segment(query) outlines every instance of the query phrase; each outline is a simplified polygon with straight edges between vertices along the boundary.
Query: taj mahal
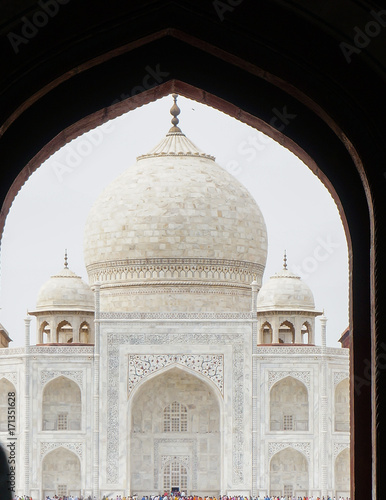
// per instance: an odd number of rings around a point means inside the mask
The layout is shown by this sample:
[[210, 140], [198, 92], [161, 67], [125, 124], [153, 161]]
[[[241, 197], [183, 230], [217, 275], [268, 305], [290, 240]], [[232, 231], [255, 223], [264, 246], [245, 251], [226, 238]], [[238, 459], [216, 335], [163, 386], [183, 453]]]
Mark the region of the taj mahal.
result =
[[[327, 318], [315, 306], [313, 292], [303, 280], [288, 269], [286, 255], [273, 276], [263, 279], [268, 249], [264, 217], [250, 192], [215, 161], [214, 157], [198, 149], [179, 128], [177, 96], [173, 94], [172, 125], [166, 136], [151, 151], [138, 157], [136, 163], [105, 188], [89, 212], [84, 233], [84, 256], [88, 277], [87, 282], [71, 271], [66, 254], [64, 267], [43, 284], [25, 322], [25, 346], [9, 347], [11, 333], [0, 325], [0, 439], [5, 449], [11, 441], [15, 458], [15, 495], [27, 494], [36, 500], [57, 494], [85, 496], [149, 495], [178, 490], [203, 496], [238, 495], [350, 496], [349, 348], [326, 347]], [[8, 410], [10, 393], [14, 401], [15, 430], [10, 441]], [[36, 340], [32, 343], [31, 316], [36, 318]], [[315, 328], [321, 328], [321, 345], [315, 345]]]

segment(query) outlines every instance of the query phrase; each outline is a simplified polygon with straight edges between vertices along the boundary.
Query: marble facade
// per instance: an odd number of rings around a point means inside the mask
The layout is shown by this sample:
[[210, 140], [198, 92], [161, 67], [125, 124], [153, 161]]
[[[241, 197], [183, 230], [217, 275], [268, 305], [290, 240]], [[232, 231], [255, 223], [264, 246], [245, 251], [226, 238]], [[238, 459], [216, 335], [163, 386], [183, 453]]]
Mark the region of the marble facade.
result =
[[[36, 345], [30, 345], [30, 318], [25, 319], [25, 347], [0, 347], [0, 442], [14, 444], [16, 476], [15, 493], [39, 500], [50, 494], [80, 494], [94, 497], [159, 493], [176, 487], [189, 494], [218, 495], [349, 495], [349, 349], [326, 347], [326, 318], [315, 307], [312, 292], [300, 278], [289, 271], [285, 261], [283, 269], [262, 285], [267, 249], [267, 236], [263, 215], [248, 191], [186, 138], [177, 125], [179, 108], [172, 107], [173, 126], [164, 140], [105, 190], [90, 212], [85, 232], [85, 257], [90, 287], [66, 267], [43, 285], [32, 315], [37, 317]], [[320, 316], [322, 346], [315, 346], [316, 317]], [[15, 428], [9, 427], [8, 410], [14, 400]]]

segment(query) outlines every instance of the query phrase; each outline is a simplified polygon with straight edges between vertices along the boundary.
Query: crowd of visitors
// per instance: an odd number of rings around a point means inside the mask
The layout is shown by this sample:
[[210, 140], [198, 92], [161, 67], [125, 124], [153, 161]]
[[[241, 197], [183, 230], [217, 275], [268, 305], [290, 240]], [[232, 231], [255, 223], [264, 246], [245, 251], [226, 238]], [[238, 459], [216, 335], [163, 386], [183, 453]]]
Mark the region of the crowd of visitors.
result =
[[[225, 496], [213, 497], [205, 496], [203, 497], [195, 495], [185, 495], [184, 493], [172, 494], [165, 493], [160, 495], [144, 496], [141, 499], [138, 495], [128, 496], [123, 496], [119, 495], [115, 496], [108, 496], [104, 495], [100, 500], [351, 500], [347, 497], [335, 497], [303, 496], [305, 497], [287, 496], [259, 496], [255, 497], [237, 496]], [[77, 496], [61, 496], [55, 495], [51, 497], [46, 495], [45, 500], [97, 500], [95, 496], [94, 497], [88, 496], [89, 497]], [[32, 500], [32, 498], [26, 495], [22, 496], [15, 496], [13, 500]]]

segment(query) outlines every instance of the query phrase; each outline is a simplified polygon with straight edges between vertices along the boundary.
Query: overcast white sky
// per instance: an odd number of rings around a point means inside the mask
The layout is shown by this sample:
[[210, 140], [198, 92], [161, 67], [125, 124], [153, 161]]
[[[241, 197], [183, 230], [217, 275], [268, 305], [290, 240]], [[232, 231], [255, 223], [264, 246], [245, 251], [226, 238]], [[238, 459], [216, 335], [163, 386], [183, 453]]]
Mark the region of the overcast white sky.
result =
[[[24, 339], [24, 319], [28, 310], [34, 309], [39, 288], [51, 276], [63, 268], [64, 249], [68, 249], [69, 267], [87, 281], [83, 258], [83, 230], [88, 211], [104, 187], [125, 169], [135, 163], [136, 157], [147, 152], [162, 139], [170, 127], [172, 98], [169, 96], [130, 112], [76, 139], [56, 153], [35, 172], [18, 194], [7, 218], [1, 251], [0, 321], [13, 339], [11, 346], [23, 345]], [[293, 154], [258, 131], [216, 110], [179, 96], [178, 103], [181, 110], [179, 125], [184, 133], [204, 152], [215, 156], [217, 163], [226, 169], [247, 187], [256, 200], [264, 216], [268, 233], [268, 258], [263, 282], [282, 268], [284, 248], [287, 252], [288, 267], [301, 276], [313, 292], [317, 309], [324, 310], [327, 317], [327, 344], [333, 346], [340, 346], [337, 341], [348, 324], [348, 268], [347, 245], [339, 214], [332, 197], [316, 176]], [[34, 320], [31, 326], [31, 344], [36, 341]], [[317, 318], [316, 342], [320, 344], [320, 324]]]

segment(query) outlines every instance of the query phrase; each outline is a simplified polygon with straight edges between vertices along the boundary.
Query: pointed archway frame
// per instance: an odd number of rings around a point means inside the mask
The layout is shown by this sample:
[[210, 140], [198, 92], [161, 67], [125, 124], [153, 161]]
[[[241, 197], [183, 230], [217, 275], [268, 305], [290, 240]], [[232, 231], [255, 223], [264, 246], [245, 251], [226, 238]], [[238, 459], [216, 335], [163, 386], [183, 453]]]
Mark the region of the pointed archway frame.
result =
[[[166, 29], [89, 60], [53, 80], [20, 105], [1, 128], [0, 159], [10, 167], [1, 188], [4, 201], [0, 217], [0, 231], [14, 198], [21, 187], [46, 158], [75, 137], [121, 114], [172, 92], [178, 93], [214, 107], [262, 131], [296, 154], [319, 178], [329, 190], [339, 209], [348, 242], [350, 274], [350, 326], [354, 348], [351, 352], [351, 373], [364, 381], [358, 389], [352, 376], [351, 391], [352, 402], [351, 429], [352, 490], [361, 497], [373, 489], [372, 464], [375, 451], [375, 387], [364, 376], [371, 365], [375, 369], [373, 351], [375, 347], [375, 322], [371, 311], [374, 299], [374, 219], [373, 204], [362, 153], [329, 112], [287, 80], [267, 71], [248, 59], [243, 59], [177, 30]], [[152, 79], [147, 78], [150, 67]], [[20, 137], [26, 138], [20, 145]]]

